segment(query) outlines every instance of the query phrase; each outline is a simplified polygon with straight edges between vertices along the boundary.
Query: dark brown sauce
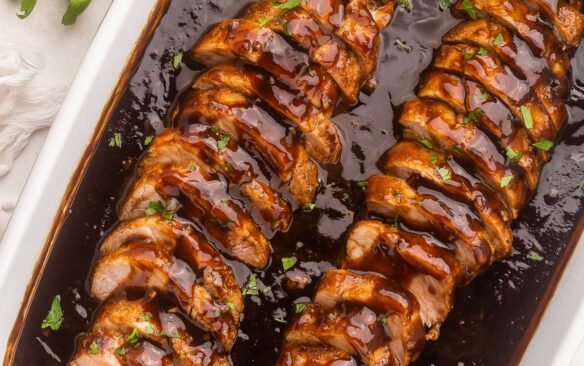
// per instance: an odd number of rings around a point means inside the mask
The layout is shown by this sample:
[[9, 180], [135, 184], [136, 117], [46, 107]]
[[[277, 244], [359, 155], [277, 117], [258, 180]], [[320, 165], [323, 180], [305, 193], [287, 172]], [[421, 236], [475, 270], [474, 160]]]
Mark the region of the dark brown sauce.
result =
[[[225, 0], [203, 1], [174, 0], [155, 32], [120, 99], [116, 104], [68, 209], [34, 293], [25, 321], [21, 325], [21, 334], [12, 365], [63, 365], [74, 353], [75, 337], [88, 330], [92, 316], [99, 304], [89, 296], [86, 282], [99, 241], [117, 222], [117, 206], [134, 174], [133, 168], [145, 149], [144, 137], [161, 130], [180, 91], [188, 87], [200, 70], [189, 61], [177, 71], [172, 66], [173, 57], [182, 49], [187, 50], [212, 23], [233, 17], [248, 1]], [[393, 23], [383, 31], [384, 38], [377, 73], [378, 87], [371, 95], [362, 94], [360, 103], [334, 119], [344, 135], [344, 149], [340, 164], [325, 167], [321, 173], [323, 185], [317, 198], [316, 209], [310, 212], [297, 211], [289, 232], [276, 234], [271, 241], [274, 249], [271, 266], [257, 276], [261, 296], [246, 297], [245, 314], [232, 355], [235, 365], [271, 365], [275, 360], [287, 326], [281, 320], [291, 321], [294, 303], [309, 302], [319, 277], [336, 263], [344, 245], [344, 234], [350, 225], [365, 217], [363, 189], [353, 183], [378, 172], [377, 160], [396, 141], [394, 117], [399, 113], [401, 104], [412, 97], [420, 75], [429, 63], [442, 35], [457, 22], [450, 15], [439, 11], [434, 1], [414, 0], [411, 14], [399, 9]], [[488, 272], [457, 292], [454, 308], [442, 328], [440, 339], [429, 343], [416, 365], [504, 365], [517, 358], [522, 351], [542, 311], [540, 301], [549, 299], [548, 289], [554, 286], [565, 257], [571, 237], [580, 235], [581, 227], [575, 228], [583, 210], [584, 192], [581, 186], [584, 176], [582, 168], [584, 136], [584, 49], [573, 60], [573, 84], [569, 106], [569, 123], [543, 172], [539, 189], [513, 226], [515, 239], [513, 257], [492, 266]], [[50, 307], [51, 299], [57, 294], [61, 296], [65, 319], [60, 331], [41, 330], [40, 325]], [[288, 288], [291, 272], [308, 279], [309, 283], [303, 290]], [[230, 261], [239, 282], [244, 283], [250, 272], [244, 265]], [[294, 256], [299, 260], [293, 271], [283, 272], [280, 258]], [[122, 148], [107, 146], [114, 133], [122, 133]], [[410, 53], [398, 50], [394, 45], [397, 38], [413, 48]], [[533, 259], [532, 251], [542, 256], [543, 260]], [[324, 13], [334, 13], [332, 9], [320, 9]]]

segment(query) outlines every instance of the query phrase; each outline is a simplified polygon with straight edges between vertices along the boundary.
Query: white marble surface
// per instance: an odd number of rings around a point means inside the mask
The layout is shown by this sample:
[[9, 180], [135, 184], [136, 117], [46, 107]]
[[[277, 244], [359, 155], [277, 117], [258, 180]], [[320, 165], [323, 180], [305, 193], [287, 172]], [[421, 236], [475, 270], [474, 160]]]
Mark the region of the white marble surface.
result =
[[[15, 15], [19, 8], [19, 1], [7, 0], [0, 0], [0, 35], [7, 35], [22, 44], [30, 45], [42, 55], [45, 65], [34, 79], [35, 86], [63, 86], [68, 87], [72, 81], [83, 57], [110, 5], [113, 0], [93, 0], [86, 11], [79, 17], [73, 26], [62, 26], [61, 21], [62, 16], [66, 9], [67, 1], [61, 0], [38, 1], [34, 10], [30, 16], [23, 21]], [[48, 131], [46, 129], [34, 133], [29, 144], [17, 159], [13, 169], [8, 175], [0, 178], [0, 240], [16, 203]]]

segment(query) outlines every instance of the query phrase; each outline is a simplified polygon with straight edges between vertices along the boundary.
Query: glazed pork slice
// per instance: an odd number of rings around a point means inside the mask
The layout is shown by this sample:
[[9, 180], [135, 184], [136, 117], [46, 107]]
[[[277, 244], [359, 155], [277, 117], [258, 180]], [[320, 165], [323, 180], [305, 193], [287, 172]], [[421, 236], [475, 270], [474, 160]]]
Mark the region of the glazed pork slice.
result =
[[229, 304], [229, 311], [237, 324], [243, 309], [243, 301], [240, 288], [231, 269], [224, 261], [215, 248], [210, 245], [202, 235], [197, 232], [188, 224], [177, 219], [167, 220], [158, 215], [151, 215], [123, 222], [106, 237], [100, 246], [100, 255], [105, 256], [129, 243], [138, 242], [148, 242], [167, 251], [176, 253], [178, 257], [186, 261], [197, 274], [203, 278], [202, 282], [205, 287], [218, 302]]
[[266, 112], [243, 95], [228, 88], [217, 88], [219, 89], [200, 90], [188, 92], [182, 100], [174, 115], [175, 125], [184, 125], [202, 123], [212, 126], [223, 131], [232, 139], [247, 150], [257, 152], [279, 176], [283, 182], [290, 182], [290, 191], [300, 205], [305, 205], [313, 201], [319, 186], [318, 169], [315, 163], [310, 160], [303, 146], [296, 141], [293, 135], [277, 122]]
[[420, 316], [419, 305], [414, 296], [401, 287], [399, 283], [374, 274], [360, 274], [342, 269], [327, 272], [321, 279], [313, 301], [326, 309], [331, 309], [338, 305], [345, 303], [356, 304], [366, 306], [377, 313], [392, 317], [392, 324], [387, 328], [391, 331], [390, 351], [393, 357], [403, 364], [408, 364], [417, 357], [424, 342], [425, 333]]
[[286, 342], [293, 344], [318, 345], [328, 345], [352, 355], [359, 355], [369, 365], [381, 366], [385, 365], [396, 366], [401, 364], [391, 352], [391, 337], [387, 334], [395, 324], [397, 316], [393, 315], [383, 316], [387, 321], [378, 321], [378, 314], [366, 307], [360, 306], [339, 306], [327, 309], [315, 304], [308, 304], [303, 311], [294, 320], [286, 334]]
[[[448, 159], [441, 153], [432, 151], [411, 142], [404, 141], [393, 146], [386, 155], [383, 163], [384, 171], [388, 174], [394, 175], [408, 180], [417, 176], [422, 178], [453, 196], [463, 200], [472, 206], [482, 220], [489, 235], [496, 239], [497, 246], [495, 254], [497, 260], [511, 254], [513, 237], [509, 224], [510, 218], [505, 206], [491, 189], [480, 183], [473, 184], [462, 175], [457, 174], [456, 170], [449, 163]], [[448, 180], [443, 179], [438, 170], [442, 167], [448, 170], [450, 176]]]
[[353, 104], [357, 102], [362, 82], [365, 78], [358, 58], [352, 51], [347, 49], [325, 30], [321, 24], [302, 8], [298, 7], [288, 10], [282, 9], [279, 4], [271, 0], [262, 0], [250, 4], [241, 15], [242, 19], [267, 27], [285, 37], [289, 38], [300, 47], [307, 51], [311, 61], [322, 66], [336, 82], [348, 103]]
[[[465, 123], [463, 116], [457, 114], [444, 103], [425, 100], [416, 99], [406, 103], [399, 122], [404, 128], [404, 139], [421, 142], [433, 149], [442, 149], [459, 159], [471, 162], [482, 179], [504, 199], [514, 218], [518, 215], [519, 210], [524, 204], [527, 194], [527, 188], [520, 176], [516, 166], [506, 165], [506, 160], [489, 137], [472, 123]], [[444, 179], [448, 175], [444, 172]]]
[[291, 89], [271, 76], [254, 67], [245, 66], [239, 67], [234, 64], [219, 64], [209, 69], [199, 76], [193, 85], [193, 89], [210, 89], [224, 86], [233, 89], [250, 98], [258, 98], [279, 114], [287, 118], [294, 123], [303, 134], [306, 151], [317, 161], [332, 163], [337, 161], [342, 150], [338, 129], [332, 121], [314, 106], [306, 102], [306, 98], [301, 92]]
[[[420, 308], [420, 317], [425, 327], [430, 330], [427, 339], [436, 339], [439, 333], [440, 324], [444, 321], [452, 306], [454, 289], [464, 279], [464, 270], [451, 251], [430, 244], [426, 238], [385, 225], [378, 221], [366, 220], [358, 223], [349, 233], [346, 253], [341, 267], [345, 269], [379, 273], [385, 277], [399, 283], [416, 298]], [[351, 280], [352, 275], [348, 276], [337, 274], [332, 275], [332, 279], [327, 277], [333, 272], [328, 272], [323, 279], [321, 283], [331, 288], [336, 280], [336, 291], [343, 294], [347, 292], [345, 296], [354, 297], [362, 286], [356, 281]], [[411, 267], [410, 262], [415, 264]]]
[[242, 194], [251, 200], [253, 205], [267, 222], [271, 224], [272, 229], [278, 229], [286, 231], [291, 221], [292, 211], [289, 203], [277, 192], [271, 188], [269, 178], [265, 176], [254, 158], [232, 141], [223, 141], [227, 138], [217, 130], [204, 125], [192, 125], [187, 127], [185, 132], [175, 129], [167, 129], [155, 137], [139, 166], [139, 175], [146, 175], [150, 171], [158, 169], [163, 166], [192, 163], [196, 166], [206, 167], [207, 165], [227, 178], [231, 187], [238, 185]]
[[530, 6], [544, 14], [550, 20], [554, 27], [555, 32], [563, 42], [570, 47], [574, 48], [578, 48], [584, 32], [584, 17], [578, 9], [565, 1], [559, 0], [534, 0], [526, 4]]
[[494, 259], [493, 254], [497, 249], [496, 238], [490, 238], [476, 215], [463, 204], [459, 202], [454, 202], [441, 193], [421, 186], [416, 192], [405, 180], [396, 177], [380, 175], [376, 175], [369, 178], [367, 187], [366, 200], [367, 208], [373, 212], [391, 218], [398, 218], [414, 228], [424, 230], [432, 230], [440, 234], [444, 238], [452, 242], [457, 252], [457, 256], [473, 276], [488, 267]]
[[[546, 58], [555, 75], [562, 80], [567, 80], [568, 74], [570, 67], [567, 55], [554, 35], [552, 30], [544, 23], [540, 19], [537, 13], [529, 9], [522, 1], [516, 0], [512, 0], [505, 2], [497, 0], [469, 0], [474, 14], [485, 19], [492, 19], [510, 29], [528, 43], [536, 55]], [[464, 8], [462, 0], [455, 4], [455, 13], [462, 16], [466, 16], [467, 12]]]
[[203, 328], [213, 334], [226, 349], [231, 349], [237, 333], [237, 326], [239, 319], [234, 319], [227, 303], [218, 303], [205, 287], [199, 284], [196, 275], [188, 264], [161, 248], [157, 247], [153, 244], [137, 242], [128, 244], [99, 259], [93, 271], [90, 283], [91, 294], [102, 301], [110, 297], [113, 293], [122, 291], [129, 288], [140, 288], [156, 290], [173, 296], [187, 314]]
[[[480, 58], [485, 65], [488, 75], [498, 74], [502, 84], [510, 84], [513, 77], [509, 71], [503, 69], [503, 65], [507, 65], [520, 76], [526, 77], [527, 84], [536, 95], [552, 120], [557, 130], [561, 129], [567, 119], [567, 112], [565, 106], [565, 101], [568, 91], [567, 80], [560, 80], [548, 69], [547, 65], [542, 65], [530, 52], [525, 44], [514, 37], [505, 27], [482, 21], [478, 21], [471, 23], [463, 23], [452, 29], [443, 38], [449, 42], [472, 43], [480, 46], [479, 51], [483, 53]], [[503, 41], [496, 46], [497, 37], [501, 37]], [[492, 60], [486, 60], [488, 56]]]
[[509, 152], [507, 157], [522, 168], [531, 191], [535, 189], [538, 183], [541, 166], [540, 158], [534, 153], [524, 128], [516, 123], [515, 118], [499, 100], [484, 90], [475, 82], [462, 80], [457, 76], [449, 73], [433, 70], [424, 76], [417, 96], [423, 99], [433, 99], [444, 103], [457, 112], [466, 116], [466, 123], [474, 123], [478, 126], [482, 127], [495, 137], [501, 146]]
[[207, 66], [232, 61], [240, 58], [267, 71], [291, 87], [302, 91], [316, 107], [327, 113], [332, 113], [336, 106], [339, 98], [339, 91], [337, 85], [330, 75], [320, 66], [310, 62], [308, 55], [295, 49], [280, 35], [267, 27], [262, 28], [258, 24], [243, 20], [230, 20], [221, 22], [215, 26], [191, 49], [190, 54], [193, 59]]
[[247, 211], [227, 193], [227, 183], [215, 174], [205, 171], [200, 167], [195, 167], [188, 164], [166, 167], [151, 172], [146, 176], [141, 177], [131, 188], [127, 198], [120, 208], [120, 219], [127, 220], [146, 215], [153, 208], [160, 206], [166, 207], [177, 201], [182, 203], [184, 212], [194, 221], [200, 223], [215, 238], [222, 244], [222, 248], [226, 253], [243, 262], [257, 268], [263, 268], [267, 265], [271, 251], [268, 240], [257, 226]]
[[290, 344], [285, 346], [281, 352], [279, 357], [276, 362], [276, 366], [357, 366], [358, 364], [356, 360], [349, 354], [339, 349], [323, 345], [314, 345]]

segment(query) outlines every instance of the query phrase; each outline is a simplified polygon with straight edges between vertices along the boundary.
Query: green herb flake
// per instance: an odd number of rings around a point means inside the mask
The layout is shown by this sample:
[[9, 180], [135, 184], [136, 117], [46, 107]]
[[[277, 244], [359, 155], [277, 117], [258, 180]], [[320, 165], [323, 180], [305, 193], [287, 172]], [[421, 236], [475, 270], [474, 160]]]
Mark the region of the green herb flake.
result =
[[489, 92], [485, 90], [484, 89], [481, 93], [480, 100], [478, 100], [482, 103], [488, 100], [490, 96]]
[[472, 3], [471, 0], [463, 0], [462, 3], [463, 8], [467, 13], [470, 18], [474, 20], [478, 19], [476, 12]]
[[451, 175], [450, 171], [446, 168], [445, 167], [441, 167], [436, 169], [443, 181], [447, 182], [451, 180]]
[[283, 270], [286, 271], [291, 268], [297, 263], [297, 259], [294, 257], [284, 257], [280, 260], [282, 261]]
[[440, 0], [439, 7], [440, 10], [444, 11], [448, 11], [450, 8], [452, 4], [451, 0]]
[[145, 215], [150, 216], [157, 213], [164, 211], [164, 206], [162, 202], [160, 201], [150, 201], [147, 209], [144, 210]]
[[20, 9], [18, 13], [17, 14], [18, 18], [23, 19], [24, 19], [30, 15], [30, 14], [33, 10], [36, 4], [37, 0], [21, 0]]
[[183, 60], [184, 54], [182, 50], [174, 56], [173, 61], [173, 65], [174, 69], [178, 69], [181, 67]]
[[249, 295], [259, 295], [259, 292], [257, 286], [257, 279], [255, 274], [250, 274], [248, 278], [248, 281], [242, 292], [243, 297], [244, 296]]
[[541, 150], [545, 151], [549, 151], [554, 145], [555, 144], [551, 141], [546, 139], [544, 139], [533, 144], [533, 146]]
[[95, 340], [92, 340], [94, 341], [90, 344], [89, 348], [92, 354], [98, 354], [99, 352], [99, 347]]
[[68, 7], [62, 19], [62, 25], [71, 25], [75, 23], [77, 18], [90, 4], [91, 0], [68, 0]]
[[396, 39], [395, 43], [394, 43], [398, 50], [409, 53], [410, 52], [412, 51], [412, 47], [407, 45], [408, 44], [399, 39]]
[[489, 53], [487, 49], [483, 47], [480, 47], [478, 53], [479, 55], [484, 56], [488, 54]]
[[520, 109], [525, 126], [528, 129], [532, 129], [533, 127], [533, 121], [530, 109], [529, 108], [525, 106], [521, 106]]
[[296, 304], [295, 305], [295, 310], [294, 308], [295, 314], [296, 314], [300, 313], [304, 311], [306, 307], [306, 304], [302, 303], [298, 303]]
[[395, 197], [399, 197], [401, 196], [401, 192], [394, 190], [393, 192], [392, 190], [392, 195]]
[[289, 0], [287, 1], [274, 6], [276, 9], [285, 10], [290, 10], [295, 8], [299, 6], [301, 2], [301, 0]]
[[456, 154], [461, 155], [462, 155], [462, 150], [460, 146], [458, 145], [457, 145], [453, 147], [453, 150]]
[[542, 261], [545, 259], [539, 253], [532, 251], [531, 250], [527, 256], [527, 258], [535, 261]]
[[495, 38], [493, 42], [494, 47], [495, 46], [499, 46], [504, 42], [504, 38], [502, 33], [499, 33]]
[[463, 124], [466, 124], [473, 123], [477, 121], [481, 118], [485, 116], [485, 112], [481, 109], [480, 108], [476, 108], [465, 116], [463, 120]]
[[150, 321], [152, 318], [153, 317], [152, 313], [148, 312], [143, 312], [142, 311], [141, 316], [145, 321]]
[[60, 301], [60, 296], [55, 296], [52, 301], [50, 310], [45, 318], [42, 323], [41, 327], [42, 329], [49, 328], [55, 331], [59, 329], [63, 321], [63, 314]]
[[431, 141], [427, 139], [422, 139], [420, 142], [426, 147], [430, 149], [434, 148], [433, 147], [433, 145]]
[[232, 302], [228, 301], [226, 301], [225, 305], [226, 305], [228, 309], [233, 310], [235, 310], [235, 306]]
[[368, 181], [366, 180], [362, 180], [364, 181], [359, 181], [356, 183], [358, 187], [366, 187], [368, 185]]
[[411, 5], [409, 0], [397, 0], [398, 5], [406, 10], [406, 11], [410, 12], [411, 10]]
[[222, 134], [217, 142], [217, 147], [220, 151], [221, 150], [226, 148], [228, 143], [231, 139], [230, 135]]
[[513, 177], [512, 175], [508, 175], [501, 178], [500, 183], [500, 187], [503, 188], [507, 187], [510, 183], [512, 181]]
[[149, 135], [144, 138], [144, 145], [147, 146], [151, 143], [154, 137], [153, 135]]
[[511, 147], [507, 147], [506, 150], [506, 155], [511, 161], [516, 162], [520, 160], [522, 158], [523, 154], [519, 152], [514, 151]]
[[315, 203], [309, 203], [304, 206], [305, 211], [306, 210], [311, 211], [315, 209], [316, 205]]
[[154, 328], [151, 326], [149, 325], [144, 328], [144, 329], [147, 334], [154, 334], [156, 332]]
[[124, 348], [122, 347], [117, 347], [114, 351], [115, 354], [122, 356], [126, 355], [124, 354], [126, 353]]
[[388, 315], [384, 314], [379, 316], [378, 316], [377, 320], [380, 324], [384, 325], [384, 326], [388, 324]]
[[476, 53], [470, 52], [465, 52], [463, 55], [465, 59], [470, 59], [474, 58], [475, 54]]
[[126, 337], [126, 341], [130, 343], [130, 344], [134, 344], [138, 342], [141, 338], [141, 334], [138, 329], [134, 328], [130, 334]]
[[435, 155], [432, 155], [430, 159], [430, 161], [432, 165], [436, 165], [438, 162], [439, 161], [439, 157]]
[[109, 146], [112, 147], [116, 147], [121, 148], [122, 146], [122, 138], [120, 133], [114, 133], [114, 136], [110, 138], [109, 142]]
[[258, 24], [260, 28], [264, 28], [265, 26], [271, 22], [272, 18], [267, 16], [266, 16], [262, 18]]

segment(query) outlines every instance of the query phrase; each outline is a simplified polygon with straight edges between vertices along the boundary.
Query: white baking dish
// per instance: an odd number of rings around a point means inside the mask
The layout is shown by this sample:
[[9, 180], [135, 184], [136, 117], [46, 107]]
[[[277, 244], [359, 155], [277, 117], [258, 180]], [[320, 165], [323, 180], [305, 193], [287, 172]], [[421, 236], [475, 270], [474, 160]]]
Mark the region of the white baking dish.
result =
[[[52, 226], [54, 218], [59, 216], [60, 203], [72, 176], [92, 137], [105, 105], [116, 85], [123, 68], [157, 0], [115, 0], [101, 25], [49, 134], [23, 192], [0, 247], [0, 350], [4, 354], [9, 335], [20, 308], [27, 287]], [[521, 364], [528, 366], [584, 366], [584, 240], [580, 240], [539, 326], [534, 335]]]

